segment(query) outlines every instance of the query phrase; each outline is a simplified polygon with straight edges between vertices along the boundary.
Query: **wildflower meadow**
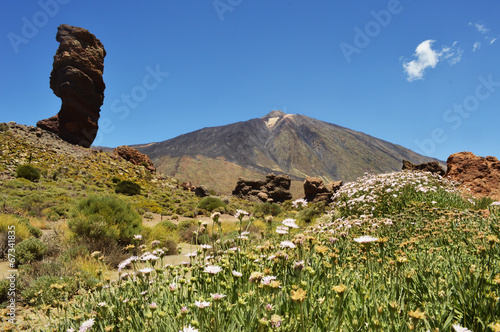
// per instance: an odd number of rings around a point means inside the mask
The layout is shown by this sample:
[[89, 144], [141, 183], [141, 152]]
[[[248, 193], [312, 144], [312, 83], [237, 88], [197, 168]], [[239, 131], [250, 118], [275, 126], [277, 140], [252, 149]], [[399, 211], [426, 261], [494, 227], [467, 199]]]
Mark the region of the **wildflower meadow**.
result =
[[[195, 246], [182, 264], [165, 264], [165, 250], [155, 241], [148, 243], [119, 265], [118, 279], [104, 278], [88, 291], [51, 303], [41, 303], [36, 331], [375, 331], [500, 331], [500, 205], [487, 199], [474, 199], [458, 190], [457, 184], [428, 173], [397, 172], [383, 175], [368, 175], [344, 186], [335, 196], [328, 212], [307, 225], [291, 217], [268, 221], [262, 232], [248, 232], [256, 219], [246, 211], [238, 210], [236, 215], [238, 219], [235, 236], [224, 236], [217, 212], [212, 216], [213, 222], [199, 226], [212, 240], [208, 243]], [[50, 286], [63, 290], [71, 285], [61, 279]], [[105, 269], [101, 252], [92, 256]], [[301, 201], [298, 207], [307, 206], [307, 202]]]

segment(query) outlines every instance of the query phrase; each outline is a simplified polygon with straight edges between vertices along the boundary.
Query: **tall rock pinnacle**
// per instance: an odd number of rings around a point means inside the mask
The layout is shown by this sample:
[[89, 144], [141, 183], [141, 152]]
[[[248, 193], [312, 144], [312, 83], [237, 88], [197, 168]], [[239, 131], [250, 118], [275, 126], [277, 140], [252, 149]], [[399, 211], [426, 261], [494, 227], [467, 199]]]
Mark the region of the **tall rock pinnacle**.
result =
[[82, 28], [62, 24], [58, 28], [56, 39], [60, 44], [54, 57], [53, 68], [50, 77], [50, 86], [56, 96], [60, 97], [62, 101], [61, 109], [57, 115], [37, 122], [38, 127], [54, 132], [60, 137], [68, 142], [86, 147], [90, 147], [97, 134], [100, 109], [103, 103], [105, 86], [103, 79], [104, 59], [106, 52], [100, 40], [87, 30]]

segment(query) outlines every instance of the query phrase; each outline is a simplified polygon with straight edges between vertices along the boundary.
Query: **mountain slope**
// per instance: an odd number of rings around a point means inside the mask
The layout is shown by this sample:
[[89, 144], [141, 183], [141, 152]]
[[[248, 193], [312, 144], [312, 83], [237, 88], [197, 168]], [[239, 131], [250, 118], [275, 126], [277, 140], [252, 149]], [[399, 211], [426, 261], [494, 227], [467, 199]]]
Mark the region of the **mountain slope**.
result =
[[232, 191], [238, 176], [264, 175], [270, 172], [288, 174], [293, 180], [302, 181], [308, 176], [315, 176], [327, 181], [338, 180], [351, 181], [367, 172], [380, 173], [400, 170], [403, 158], [415, 163], [427, 162], [435, 159], [423, 156], [401, 146], [378, 139], [363, 133], [301, 115], [286, 114], [280, 111], [274, 111], [263, 117], [218, 127], [205, 128], [161, 142], [135, 146], [139, 151], [148, 155], [156, 165], [159, 171], [183, 181], [191, 181], [197, 184], [203, 184], [222, 192]]

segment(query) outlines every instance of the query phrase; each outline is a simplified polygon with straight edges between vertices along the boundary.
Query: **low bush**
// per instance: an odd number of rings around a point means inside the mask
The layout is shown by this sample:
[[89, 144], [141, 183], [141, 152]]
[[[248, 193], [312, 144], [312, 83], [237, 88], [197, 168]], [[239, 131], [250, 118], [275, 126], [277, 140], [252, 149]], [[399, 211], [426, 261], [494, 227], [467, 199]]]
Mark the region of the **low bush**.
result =
[[111, 196], [93, 196], [83, 200], [77, 205], [73, 214], [73, 218], [68, 221], [68, 226], [77, 236], [97, 240], [108, 240], [117, 242], [125, 245], [131, 243], [135, 234], [140, 234], [142, 224], [142, 220], [138, 213], [122, 200], [117, 197]]
[[180, 241], [182, 242], [193, 243], [194, 236], [194, 232], [198, 229], [198, 224], [196, 220], [192, 219], [188, 219], [181, 221], [178, 225], [177, 231], [179, 240]]
[[8, 231], [15, 231], [15, 240], [17, 244], [30, 236], [30, 231], [28, 226], [17, 216], [4, 214], [0, 214], [0, 258], [3, 258], [2, 254], [6, 250], [8, 243]]
[[0, 282], [0, 303], [3, 303], [7, 301], [11, 298], [12, 298], [12, 292], [14, 292], [14, 294], [17, 289], [20, 289], [19, 286], [18, 278], [12, 279], [13, 280], [5, 278], [7, 279], [1, 279]]
[[155, 226], [157, 227], [161, 227], [169, 231], [175, 232], [178, 228], [178, 226], [170, 221], [166, 220], [160, 222]]
[[32, 166], [28, 164], [25, 164], [17, 166], [16, 171], [16, 177], [19, 178], [23, 178], [33, 182], [39, 180], [41, 176], [41, 174], [39, 170]]
[[45, 275], [38, 278], [22, 292], [23, 298], [30, 303], [35, 305], [48, 304], [55, 304], [56, 301], [67, 301], [68, 298], [73, 296], [78, 291], [78, 283], [76, 278], [67, 276], [63, 277], [49, 276]]
[[282, 209], [278, 204], [266, 202], [266, 203], [259, 204], [255, 204], [253, 212], [256, 217], [260, 218], [271, 215], [274, 216], [278, 216], [282, 211]]
[[25, 240], [24, 240], [15, 246], [16, 265], [23, 264], [27, 264], [33, 262], [33, 261], [42, 259], [44, 255], [47, 251], [47, 245], [43, 243], [43, 242], [36, 238], [30, 238]]
[[197, 208], [206, 210], [210, 212], [220, 207], [225, 208], [226, 204], [216, 197], [209, 196], [200, 200], [197, 206]]
[[136, 195], [140, 195], [141, 191], [141, 189], [140, 185], [132, 181], [128, 180], [119, 181], [116, 187], [114, 192], [119, 193], [126, 195], [132, 196]]
[[317, 217], [321, 215], [322, 211], [317, 208], [313, 207], [309, 207], [311, 208], [307, 208], [301, 211], [297, 214], [297, 219], [301, 220], [305, 222], [310, 223]]

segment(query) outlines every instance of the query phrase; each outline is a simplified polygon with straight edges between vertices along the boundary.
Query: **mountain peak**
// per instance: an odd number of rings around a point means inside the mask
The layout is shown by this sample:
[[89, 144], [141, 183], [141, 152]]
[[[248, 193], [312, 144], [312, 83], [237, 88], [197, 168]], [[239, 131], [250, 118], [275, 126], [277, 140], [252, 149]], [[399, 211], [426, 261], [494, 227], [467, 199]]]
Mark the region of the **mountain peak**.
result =
[[269, 118], [282, 117], [286, 115], [288, 115], [280, 110], [274, 110], [272, 111], [260, 119], [266, 120], [270, 119]]
[[283, 118], [287, 116], [288, 115], [280, 110], [274, 110], [265, 116], [261, 118], [266, 124], [269, 129], [272, 129], [276, 124], [278, 122]]

